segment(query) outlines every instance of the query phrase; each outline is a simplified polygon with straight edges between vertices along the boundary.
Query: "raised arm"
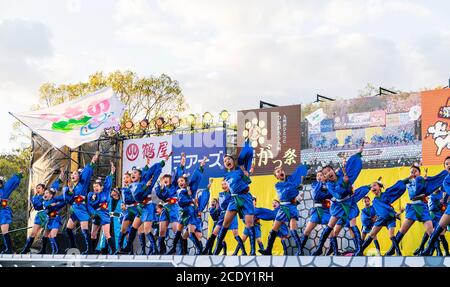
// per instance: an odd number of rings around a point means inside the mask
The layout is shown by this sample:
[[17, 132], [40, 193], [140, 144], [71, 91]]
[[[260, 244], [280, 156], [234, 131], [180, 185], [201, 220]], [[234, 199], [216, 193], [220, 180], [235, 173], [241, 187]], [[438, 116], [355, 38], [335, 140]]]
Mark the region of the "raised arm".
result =
[[405, 180], [399, 180], [392, 186], [386, 189], [382, 194], [383, 197], [391, 204], [401, 197], [404, 193], [406, 190], [406, 185], [404, 181]]
[[6, 198], [8, 198], [14, 190], [18, 187], [23, 176], [23, 170], [21, 170], [21, 171], [13, 176], [5, 183], [4, 188], [4, 192], [3, 196]]
[[434, 176], [428, 176], [425, 178], [426, 186], [426, 195], [429, 195], [435, 191], [440, 187], [441, 187], [444, 181], [444, 180], [449, 173], [447, 170], [443, 170], [438, 174]]
[[287, 179], [287, 181], [291, 182], [296, 186], [300, 186], [300, 185], [302, 182], [303, 177], [307, 175], [308, 169], [306, 165], [299, 165], [292, 175], [290, 175]]
[[193, 173], [189, 181], [189, 186], [194, 195], [195, 194], [198, 189], [201, 182], [204, 170], [204, 167], [206, 163], [207, 158], [206, 155], [200, 163], [200, 165]]
[[251, 172], [254, 153], [254, 149], [251, 146], [249, 140], [247, 139], [244, 143], [243, 149], [241, 151], [238, 157], [237, 164], [238, 166], [243, 167], [243, 169], [249, 173]]
[[93, 169], [95, 165], [98, 160], [100, 153], [98, 150], [93, 157], [90, 163], [84, 167], [80, 175], [80, 182], [87, 191], [88, 186], [90, 183], [91, 178], [93, 174]]
[[354, 202], [358, 202], [367, 195], [370, 190], [370, 185], [365, 185], [360, 187], [355, 190], [353, 195], [354, 201]]

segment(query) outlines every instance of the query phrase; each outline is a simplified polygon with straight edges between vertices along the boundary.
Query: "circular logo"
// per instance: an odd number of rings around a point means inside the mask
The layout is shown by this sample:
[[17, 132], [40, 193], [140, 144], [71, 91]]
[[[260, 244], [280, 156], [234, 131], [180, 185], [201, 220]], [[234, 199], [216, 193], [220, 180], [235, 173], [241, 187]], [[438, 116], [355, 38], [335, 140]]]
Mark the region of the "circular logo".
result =
[[128, 146], [126, 150], [126, 156], [129, 161], [133, 161], [136, 160], [139, 155], [139, 147], [135, 144], [133, 143]]

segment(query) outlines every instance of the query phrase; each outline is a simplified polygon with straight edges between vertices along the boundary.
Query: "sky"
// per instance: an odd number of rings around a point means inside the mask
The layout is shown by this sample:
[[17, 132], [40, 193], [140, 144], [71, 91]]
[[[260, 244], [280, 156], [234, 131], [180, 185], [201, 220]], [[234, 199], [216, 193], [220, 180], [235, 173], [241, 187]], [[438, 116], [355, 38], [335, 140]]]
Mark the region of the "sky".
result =
[[394, 87], [403, 91], [413, 91], [447, 85], [450, 77], [450, 1], [376, 1], [340, 0], [288, 1], [278, 0], [232, 1], [206, 0], [202, 1], [88, 0], [29, 0], [11, 1], [0, 0], [0, 120], [2, 131], [0, 139], [0, 153], [9, 152], [17, 144], [9, 140], [14, 120], [7, 112], [27, 111], [38, 102], [38, 87], [47, 81], [59, 84], [85, 81], [90, 74], [99, 71], [132, 70], [143, 76], [166, 74], [178, 80], [192, 112], [201, 113], [207, 111], [218, 114], [223, 108], [233, 112], [257, 107], [260, 100], [282, 105], [313, 102], [316, 94], [337, 98], [352, 98], [369, 82], [377, 87]]

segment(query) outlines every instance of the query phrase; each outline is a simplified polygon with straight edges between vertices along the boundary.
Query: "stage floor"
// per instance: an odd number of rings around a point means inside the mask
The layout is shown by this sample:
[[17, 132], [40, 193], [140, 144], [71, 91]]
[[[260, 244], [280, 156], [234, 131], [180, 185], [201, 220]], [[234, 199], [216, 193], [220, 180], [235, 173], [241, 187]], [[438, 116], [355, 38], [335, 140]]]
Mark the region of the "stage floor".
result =
[[97, 267], [450, 267], [450, 257], [353, 257], [339, 256], [335, 257], [331, 256], [266, 256], [144, 256], [122, 255], [118, 256], [110, 255], [41, 255], [34, 254], [30, 255], [0, 255], [0, 267], [90, 267], [88, 266]]

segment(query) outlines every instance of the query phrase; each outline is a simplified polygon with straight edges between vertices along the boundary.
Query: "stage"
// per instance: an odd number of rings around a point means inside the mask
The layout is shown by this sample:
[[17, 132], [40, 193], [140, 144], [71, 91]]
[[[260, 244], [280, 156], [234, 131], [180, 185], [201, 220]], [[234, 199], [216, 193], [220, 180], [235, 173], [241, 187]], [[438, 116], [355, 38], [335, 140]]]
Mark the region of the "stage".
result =
[[158, 256], [122, 255], [118, 256], [114, 255], [48, 255], [27, 254], [29, 255], [0, 255], [0, 267], [450, 267], [450, 257], [355, 257], [339, 256], [335, 257], [331, 256], [277, 256]]

